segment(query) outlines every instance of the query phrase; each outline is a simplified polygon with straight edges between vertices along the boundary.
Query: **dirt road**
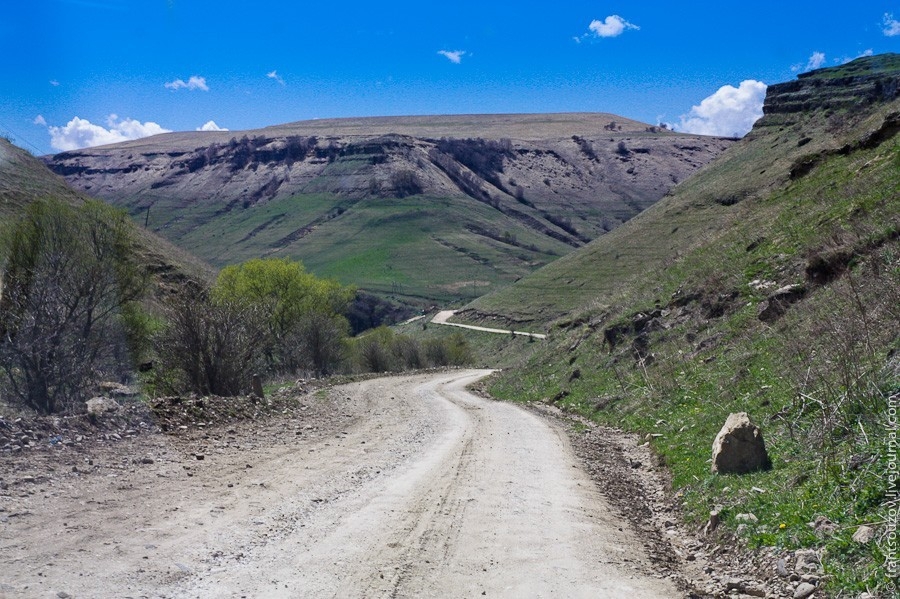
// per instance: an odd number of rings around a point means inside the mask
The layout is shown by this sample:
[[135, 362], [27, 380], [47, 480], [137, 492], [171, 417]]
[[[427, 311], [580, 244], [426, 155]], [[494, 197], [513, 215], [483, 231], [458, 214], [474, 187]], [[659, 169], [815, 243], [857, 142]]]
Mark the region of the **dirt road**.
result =
[[22, 474], [0, 497], [0, 597], [614, 597], [669, 598], [681, 595], [668, 580], [658, 580], [627, 523], [615, 519], [595, 485], [578, 466], [564, 433], [546, 420], [516, 406], [475, 397], [463, 388], [487, 371], [460, 371], [372, 380], [344, 386], [308, 400], [333, 416], [324, 422], [291, 417], [248, 429], [200, 433], [188, 441], [157, 434], [98, 452], [73, 456], [78, 473], [63, 459], [47, 481]]
[[507, 335], [512, 334], [518, 336], [532, 337], [538, 339], [545, 339], [547, 334], [525, 332], [506, 329], [502, 329], [492, 328], [449, 322], [449, 319], [456, 314], [456, 310], [444, 310], [439, 312], [432, 318], [431, 323], [471, 330]]

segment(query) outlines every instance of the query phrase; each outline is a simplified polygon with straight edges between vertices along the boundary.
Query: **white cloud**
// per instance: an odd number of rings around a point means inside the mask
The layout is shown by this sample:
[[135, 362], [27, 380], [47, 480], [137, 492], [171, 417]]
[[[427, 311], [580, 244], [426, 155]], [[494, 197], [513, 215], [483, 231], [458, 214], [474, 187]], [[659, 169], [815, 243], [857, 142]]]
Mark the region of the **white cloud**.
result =
[[34, 118], [33, 123], [35, 125], [44, 126], [48, 125], [45, 119], [42, 115], [39, 114]]
[[874, 54], [873, 49], [868, 49], [853, 57], [845, 57], [838, 59], [834, 59], [835, 64], [845, 64], [850, 62], [858, 58], [865, 57], [873, 56]]
[[197, 128], [196, 131], [227, 131], [230, 129], [219, 127], [213, 120], [209, 120], [202, 126]]
[[451, 62], [455, 64], [460, 64], [463, 56], [468, 52], [460, 50], [450, 51], [445, 50], [441, 50], [436, 53], [445, 57]]
[[57, 150], [66, 151], [114, 143], [170, 132], [154, 122], [143, 123], [129, 118], [120, 121], [117, 115], [113, 114], [107, 118], [108, 129], [76, 116], [63, 127], [52, 126], [48, 128], [51, 138], [51, 147]]
[[58, 87], [60, 84], [60, 82], [56, 80], [50, 80], [49, 82], [51, 86]]
[[174, 91], [183, 88], [193, 91], [194, 90], [209, 91], [209, 88], [204, 77], [194, 75], [189, 78], [187, 82], [180, 79], [165, 83], [165, 87]]
[[812, 70], [820, 68], [826, 61], [826, 55], [822, 52], [814, 51], [810, 57], [807, 63], [805, 70]]
[[800, 63], [792, 65], [790, 69], [794, 72], [804, 72], [820, 68], [826, 61], [826, 55], [822, 52], [814, 51], [810, 56], [806, 64]]
[[606, 17], [604, 21], [594, 20], [589, 24], [589, 31], [598, 37], [608, 38], [609, 37], [616, 37], [622, 34], [625, 30], [629, 29], [640, 30], [639, 26], [632, 24], [621, 17], [617, 15], [611, 15]]
[[267, 73], [266, 77], [272, 79], [276, 81], [281, 85], [285, 85], [285, 81], [282, 77], [278, 75], [276, 70], [274, 70], [268, 73]]
[[707, 135], [741, 137], [751, 129], [754, 122], [763, 115], [762, 108], [767, 86], [761, 82], [753, 80], [744, 80], [737, 89], [730, 85], [725, 85], [698, 105], [692, 107], [690, 112], [682, 117], [678, 129], [684, 132]]
[[900, 35], [900, 21], [894, 19], [892, 14], [886, 13], [885, 12], [883, 21], [884, 27], [883, 32], [885, 36], [891, 37]]

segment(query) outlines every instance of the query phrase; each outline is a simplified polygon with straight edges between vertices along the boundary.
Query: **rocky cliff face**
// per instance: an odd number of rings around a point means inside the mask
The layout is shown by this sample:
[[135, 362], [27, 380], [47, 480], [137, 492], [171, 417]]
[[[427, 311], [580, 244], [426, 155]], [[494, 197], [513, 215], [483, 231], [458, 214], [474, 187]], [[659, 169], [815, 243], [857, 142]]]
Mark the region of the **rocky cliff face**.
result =
[[807, 112], [817, 110], [835, 110], [859, 108], [878, 102], [889, 102], [900, 95], [900, 54], [886, 54], [852, 62], [837, 68], [820, 69], [799, 75], [797, 80], [769, 86], [763, 110], [766, 115], [779, 115]]

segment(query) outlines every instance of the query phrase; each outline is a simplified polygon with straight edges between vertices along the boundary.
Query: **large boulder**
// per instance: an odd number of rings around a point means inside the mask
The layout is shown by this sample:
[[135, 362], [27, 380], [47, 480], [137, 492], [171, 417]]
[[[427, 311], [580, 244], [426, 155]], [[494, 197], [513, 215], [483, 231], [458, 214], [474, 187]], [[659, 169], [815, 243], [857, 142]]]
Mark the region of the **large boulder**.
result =
[[731, 413], [713, 442], [711, 472], [722, 474], [742, 474], [771, 468], [771, 461], [767, 453], [760, 429], [755, 425], [751, 423], [747, 412]]
[[115, 400], [105, 397], [96, 397], [86, 401], [86, 411], [91, 418], [94, 418], [118, 411], [120, 406]]

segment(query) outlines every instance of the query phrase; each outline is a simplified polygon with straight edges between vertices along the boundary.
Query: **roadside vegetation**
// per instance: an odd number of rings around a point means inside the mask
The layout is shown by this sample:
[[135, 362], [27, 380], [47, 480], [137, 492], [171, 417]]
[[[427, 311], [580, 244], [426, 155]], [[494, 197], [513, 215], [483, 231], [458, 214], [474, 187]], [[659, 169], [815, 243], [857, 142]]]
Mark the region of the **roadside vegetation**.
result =
[[0, 368], [3, 374], [2, 390], [10, 402], [44, 413], [70, 411], [84, 401], [101, 376], [119, 379], [135, 366], [128, 357], [142, 335], [139, 301], [146, 289], [146, 280], [141, 271], [130, 259], [130, 223], [125, 214], [98, 202], [89, 202], [77, 207], [58, 201], [47, 201], [28, 205], [21, 219], [0, 232], [0, 255], [4, 256], [0, 308]]
[[301, 263], [285, 259], [258, 259], [224, 268], [211, 286], [192, 281], [171, 293], [155, 294], [151, 276], [135, 252], [135, 229], [123, 212], [93, 200], [74, 206], [53, 199], [29, 203], [22, 216], [0, 232], [3, 288], [0, 297], [0, 395], [9, 405], [43, 414], [83, 412], [84, 402], [95, 394], [100, 383], [138, 381], [149, 396], [186, 394], [233, 396], [250, 393], [255, 375], [263, 380], [351, 373], [383, 372], [471, 363], [472, 351], [459, 333], [421, 342], [383, 327], [353, 339], [347, 315], [355, 308], [356, 289], [307, 273]]

